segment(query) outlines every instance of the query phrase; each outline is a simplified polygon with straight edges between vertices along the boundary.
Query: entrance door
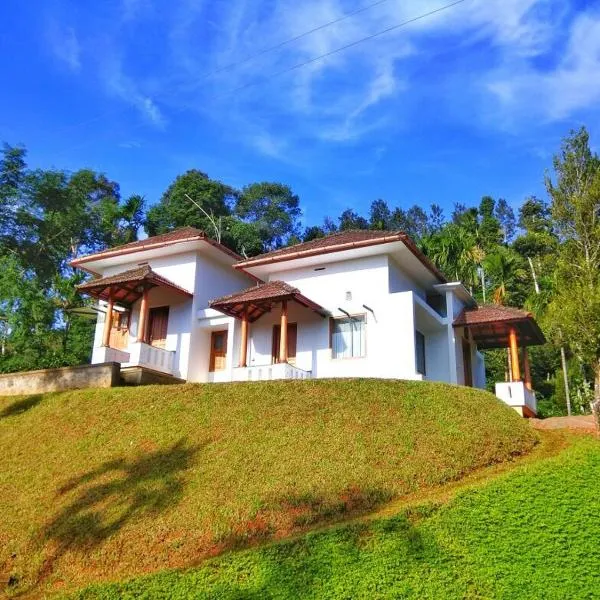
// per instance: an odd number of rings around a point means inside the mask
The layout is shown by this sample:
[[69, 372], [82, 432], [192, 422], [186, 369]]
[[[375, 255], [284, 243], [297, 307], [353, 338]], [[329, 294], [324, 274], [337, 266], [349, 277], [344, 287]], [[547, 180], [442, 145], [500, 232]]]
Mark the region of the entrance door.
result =
[[211, 334], [211, 346], [209, 371], [211, 372], [223, 370], [226, 368], [227, 342], [228, 336], [228, 330], [223, 330], [221, 331], [213, 331]]
[[472, 387], [473, 385], [472, 367], [471, 352], [471, 345], [467, 340], [463, 339], [462, 342], [463, 359], [464, 375], [464, 381], [466, 386]]
[[[287, 334], [287, 339], [288, 363], [293, 365], [296, 361], [297, 331], [297, 323], [288, 323]], [[280, 325], [274, 325], [273, 328], [272, 353], [272, 363], [274, 364], [279, 362], [280, 337]]]
[[110, 333], [109, 343], [109, 347], [122, 350], [126, 350], [128, 348], [129, 338], [129, 323], [130, 311], [125, 311], [121, 312], [117, 311], [113, 311], [112, 325]]
[[149, 325], [148, 329], [149, 333], [149, 341], [150, 345], [161, 348], [165, 348], [167, 334], [169, 311], [169, 307], [156, 307], [149, 310]]

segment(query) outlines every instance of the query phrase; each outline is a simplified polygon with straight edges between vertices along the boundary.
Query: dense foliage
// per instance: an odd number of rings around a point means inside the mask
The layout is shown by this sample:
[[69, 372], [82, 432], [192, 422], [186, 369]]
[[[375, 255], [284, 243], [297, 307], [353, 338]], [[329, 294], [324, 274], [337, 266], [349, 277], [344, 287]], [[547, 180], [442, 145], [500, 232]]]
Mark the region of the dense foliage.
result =
[[[68, 261], [76, 255], [129, 241], [145, 230], [151, 235], [186, 225], [195, 226], [247, 257], [292, 243], [311, 240], [339, 230], [356, 229], [397, 230], [407, 231], [450, 279], [463, 281], [478, 300], [528, 308], [538, 316], [551, 344], [532, 350], [534, 388], [539, 392], [543, 414], [561, 414], [566, 410], [565, 389], [560, 371], [560, 349], [565, 350], [573, 410], [588, 410], [594, 389], [600, 399], [600, 159], [590, 149], [586, 129], [570, 133], [554, 160], [553, 173], [547, 177], [548, 201], [534, 197], [526, 198], [516, 212], [503, 198], [484, 196], [476, 207], [458, 203], [447, 217], [439, 205], [403, 207], [391, 205], [381, 198], [372, 202], [368, 215], [361, 215], [349, 207], [336, 218], [326, 217], [322, 224], [300, 228], [300, 200], [289, 186], [275, 182], [258, 182], [236, 189], [195, 169], [178, 176], [158, 201], [145, 212], [143, 197], [121, 198], [118, 184], [91, 170], [73, 172], [33, 170], [26, 167], [24, 149], [5, 145], [0, 166], [0, 372], [86, 362], [91, 347], [91, 324], [72, 312], [84, 302], [74, 293], [74, 285], [85, 277], [69, 268]], [[505, 351], [494, 351], [487, 355], [488, 381], [504, 380], [507, 362]]]
[[161, 568], [190, 566], [205, 557], [257, 541], [285, 536], [369, 510], [393, 498], [424, 491], [446, 482], [457, 480], [477, 468], [510, 460], [516, 455], [529, 453], [538, 438], [533, 429], [510, 408], [485, 391], [436, 383], [361, 379], [351, 380], [317, 380], [95, 389], [0, 400], [0, 581], [12, 580], [11, 593], [42, 597], [67, 585], [72, 589], [93, 581], [128, 577]]
[[356, 523], [307, 535], [295, 540], [220, 557], [196, 569], [185, 571], [168, 571], [120, 584], [96, 585], [76, 595], [81, 600], [164, 597], [232, 600], [242, 598], [287, 599], [384, 599], [388, 598], [423, 599], [505, 598], [518, 599], [544, 598], [560, 600], [597, 598], [600, 525], [593, 508], [597, 503], [600, 474], [600, 446], [590, 438], [573, 441], [574, 446], [555, 458], [527, 466], [477, 488], [462, 493], [447, 505], [437, 503], [417, 504], [391, 517]]

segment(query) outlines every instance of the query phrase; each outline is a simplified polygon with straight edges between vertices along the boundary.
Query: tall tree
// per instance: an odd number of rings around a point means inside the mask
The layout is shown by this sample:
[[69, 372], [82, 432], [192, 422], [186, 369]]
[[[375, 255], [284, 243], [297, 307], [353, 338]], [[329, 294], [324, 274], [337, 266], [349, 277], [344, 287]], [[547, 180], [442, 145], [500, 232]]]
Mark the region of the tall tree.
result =
[[146, 228], [150, 236], [166, 232], [178, 227], [187, 226], [197, 227], [213, 238], [218, 237], [210, 217], [218, 223], [220, 219], [231, 215], [233, 206], [237, 197], [237, 193], [234, 189], [219, 181], [211, 179], [208, 175], [196, 169], [192, 169], [183, 174], [178, 176], [163, 194], [159, 202], [149, 209], [146, 218]]
[[554, 178], [547, 176], [546, 183], [551, 200], [551, 211], [561, 244], [557, 264], [555, 294], [549, 308], [554, 329], [567, 340], [571, 349], [594, 375], [595, 403], [595, 412], [600, 428], [600, 158], [590, 150], [588, 131], [584, 128], [572, 133], [563, 142], [560, 154], [554, 157]]
[[369, 229], [369, 222], [365, 218], [361, 216], [352, 209], [347, 209], [342, 212], [339, 218], [339, 230], [343, 231], [359, 229]]
[[391, 212], [389, 207], [385, 201], [381, 199], [379, 199], [372, 202], [370, 209], [370, 213], [369, 224], [371, 229], [378, 230], [388, 230], [392, 228], [390, 226], [391, 222]]
[[300, 234], [299, 223], [301, 212], [298, 196], [286, 185], [274, 182], [262, 182], [248, 185], [244, 187], [237, 200], [235, 207], [235, 214], [246, 222], [253, 223], [257, 229], [263, 244], [264, 251], [272, 250], [285, 245], [289, 238]]

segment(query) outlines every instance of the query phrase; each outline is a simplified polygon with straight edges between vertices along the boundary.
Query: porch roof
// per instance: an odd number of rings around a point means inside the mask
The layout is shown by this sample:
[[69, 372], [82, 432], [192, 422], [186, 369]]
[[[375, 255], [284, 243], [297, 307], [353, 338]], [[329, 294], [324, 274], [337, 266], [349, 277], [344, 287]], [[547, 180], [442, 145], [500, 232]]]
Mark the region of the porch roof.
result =
[[511, 328], [516, 329], [520, 346], [541, 345], [546, 341], [541, 329], [530, 312], [510, 307], [498, 305], [484, 305], [475, 307], [465, 308], [453, 323], [453, 327], [464, 327], [468, 328], [479, 348], [485, 349], [509, 347], [509, 332]]
[[322, 316], [328, 316], [328, 311], [302, 294], [298, 289], [282, 281], [274, 280], [251, 287], [236, 293], [215, 299], [209, 302], [210, 307], [236, 318], [241, 318], [247, 309], [248, 322], [253, 322], [272, 309], [273, 304], [286, 300], [291, 300], [316, 312]]
[[111, 276], [94, 279], [77, 286], [78, 291], [103, 300], [108, 300], [111, 293], [114, 301], [127, 306], [132, 304], [142, 296], [143, 290], [155, 287], [163, 287], [185, 296], [192, 297], [191, 293], [153, 271], [150, 266], [145, 265], [140, 267], [122, 272]]

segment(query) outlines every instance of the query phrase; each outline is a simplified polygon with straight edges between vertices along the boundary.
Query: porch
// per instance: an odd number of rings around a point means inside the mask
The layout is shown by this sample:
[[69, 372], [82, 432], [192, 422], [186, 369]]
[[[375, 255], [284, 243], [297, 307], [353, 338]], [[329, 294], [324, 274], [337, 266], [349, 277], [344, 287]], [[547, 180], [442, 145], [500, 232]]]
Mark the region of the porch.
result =
[[[215, 317], [212, 322], [210, 336], [209, 381], [258, 381], [284, 379], [312, 379], [311, 358], [308, 363], [304, 354], [315, 351], [314, 343], [299, 349], [299, 325], [306, 335], [310, 325], [311, 315], [318, 315], [320, 321], [329, 314], [326, 310], [300, 293], [298, 289], [280, 281], [272, 281], [211, 301], [209, 311], [228, 316]], [[222, 320], [227, 318], [227, 329], [223, 328], [226, 323]], [[260, 327], [254, 327], [260, 319]], [[307, 334], [302, 340], [309, 339]]]
[[78, 286], [80, 292], [96, 298], [104, 304], [104, 310], [101, 314], [92, 355], [92, 364], [108, 362], [118, 362], [123, 369], [137, 367], [172, 376], [179, 376], [176, 366], [177, 349], [169, 348], [169, 326], [181, 311], [181, 305], [192, 297], [191, 293], [154, 272], [148, 265], [139, 268], [93, 280]]
[[507, 359], [506, 381], [496, 383], [495, 388], [496, 396], [525, 417], [535, 417], [537, 413], [536, 397], [532, 385], [528, 346], [545, 344], [545, 337], [531, 313], [518, 309], [496, 305], [489, 305], [464, 310], [454, 322], [454, 327], [463, 327], [469, 331], [472, 338], [480, 349], [490, 349], [507, 348]]

